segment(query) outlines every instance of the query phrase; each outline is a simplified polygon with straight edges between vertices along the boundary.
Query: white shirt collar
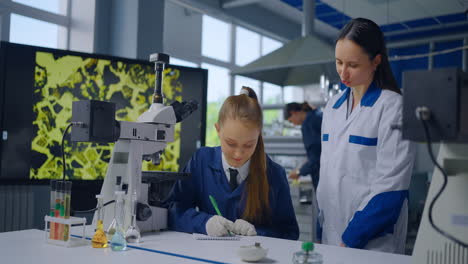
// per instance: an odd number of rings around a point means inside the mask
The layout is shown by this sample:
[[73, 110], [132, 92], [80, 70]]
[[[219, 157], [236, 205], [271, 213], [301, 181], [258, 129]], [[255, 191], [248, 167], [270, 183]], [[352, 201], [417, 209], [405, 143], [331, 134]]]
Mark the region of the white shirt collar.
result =
[[353, 90], [354, 89], [350, 88], [350, 93], [348, 97], [347, 104], [347, 113], [346, 118], [347, 118], [351, 115], [352, 111], [355, 111], [352, 108], [354, 98], [353, 97]]
[[222, 161], [223, 169], [227, 177], [227, 178], [229, 182], [230, 177], [229, 168], [235, 169], [239, 172], [237, 176], [237, 183], [239, 184], [247, 178], [249, 172], [250, 164], [250, 159], [243, 165], [239, 168], [236, 168], [229, 165], [224, 155], [224, 153], [222, 153]]

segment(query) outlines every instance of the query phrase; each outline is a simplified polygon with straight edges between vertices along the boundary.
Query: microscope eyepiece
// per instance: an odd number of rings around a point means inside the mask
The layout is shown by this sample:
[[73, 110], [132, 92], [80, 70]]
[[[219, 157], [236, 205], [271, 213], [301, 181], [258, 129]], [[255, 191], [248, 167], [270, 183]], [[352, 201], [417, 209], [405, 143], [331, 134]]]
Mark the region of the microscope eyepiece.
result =
[[176, 122], [179, 122], [183, 120], [196, 110], [198, 109], [198, 102], [194, 100], [190, 100], [190, 101], [179, 103], [181, 102], [176, 101], [171, 104], [172, 108], [173, 107], [176, 118]]

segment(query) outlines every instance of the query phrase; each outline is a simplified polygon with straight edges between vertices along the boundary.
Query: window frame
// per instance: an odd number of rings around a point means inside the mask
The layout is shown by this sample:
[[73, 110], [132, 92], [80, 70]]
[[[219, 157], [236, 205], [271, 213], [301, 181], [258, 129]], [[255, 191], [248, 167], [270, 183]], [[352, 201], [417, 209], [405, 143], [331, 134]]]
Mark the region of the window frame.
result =
[[[66, 15], [59, 14], [37, 8], [8, 0], [0, 0], [0, 39], [6, 41], [10, 41], [11, 15], [14, 14], [44, 22], [47, 22], [59, 26], [58, 40], [57, 43], [57, 48], [62, 49], [69, 49], [70, 45], [71, 14], [71, 0], [67, 0]], [[61, 26], [66, 30], [60, 30]]]

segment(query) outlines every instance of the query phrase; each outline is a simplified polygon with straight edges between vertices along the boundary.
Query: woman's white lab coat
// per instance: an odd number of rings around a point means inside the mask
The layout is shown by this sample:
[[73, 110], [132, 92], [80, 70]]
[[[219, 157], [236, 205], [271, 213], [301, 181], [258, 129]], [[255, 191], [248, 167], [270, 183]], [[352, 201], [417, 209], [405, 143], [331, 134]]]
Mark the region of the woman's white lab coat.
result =
[[414, 148], [408, 141], [402, 140], [401, 131], [391, 127], [402, 122], [402, 96], [392, 91], [381, 89], [373, 82], [359, 103], [350, 114], [347, 107], [352, 105], [348, 100], [352, 93], [351, 88], [347, 87], [343, 92], [333, 97], [328, 103], [323, 113], [322, 135], [321, 176], [317, 192], [317, 199], [320, 210], [319, 223], [322, 233], [322, 243], [336, 245], [343, 243], [350, 247], [397, 253], [404, 253], [408, 212], [408, 193], [414, 158]]

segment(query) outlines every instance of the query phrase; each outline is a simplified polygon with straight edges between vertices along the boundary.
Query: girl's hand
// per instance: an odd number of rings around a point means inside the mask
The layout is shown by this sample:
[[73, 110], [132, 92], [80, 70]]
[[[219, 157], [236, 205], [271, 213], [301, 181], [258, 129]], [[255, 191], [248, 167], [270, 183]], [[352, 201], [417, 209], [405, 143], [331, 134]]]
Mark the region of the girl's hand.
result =
[[213, 215], [206, 223], [206, 231], [209, 236], [225, 236], [229, 234], [229, 230], [232, 230], [233, 226], [233, 222], [223, 217], [218, 215]]
[[241, 235], [248, 236], [254, 236], [257, 234], [256, 231], [255, 226], [250, 223], [249, 222], [242, 219], [238, 219], [234, 222], [233, 229], [234, 233]]

